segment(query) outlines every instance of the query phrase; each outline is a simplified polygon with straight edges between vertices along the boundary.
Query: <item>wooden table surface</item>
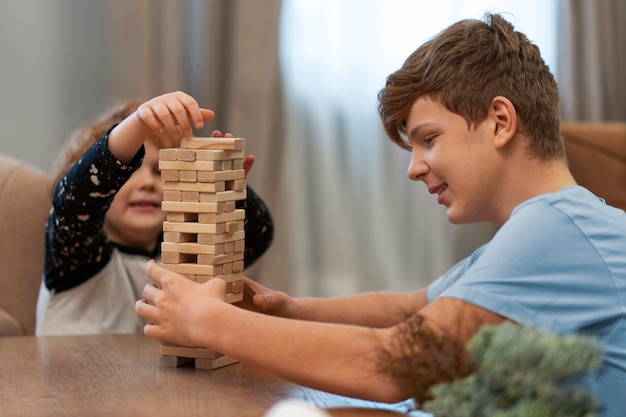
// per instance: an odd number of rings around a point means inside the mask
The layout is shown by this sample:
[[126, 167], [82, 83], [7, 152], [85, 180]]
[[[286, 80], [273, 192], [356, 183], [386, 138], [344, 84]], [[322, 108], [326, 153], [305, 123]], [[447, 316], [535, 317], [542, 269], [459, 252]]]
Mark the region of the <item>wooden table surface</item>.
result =
[[406, 405], [387, 405], [356, 400], [305, 388], [265, 374], [239, 363], [211, 371], [187, 367], [171, 368], [159, 366], [159, 342], [140, 335], [99, 335], [95, 336], [80, 336], [12, 337], [0, 338], [0, 417], [17, 416], [123, 416], [170, 417], [179, 416], [260, 417], [275, 403], [284, 399], [301, 399], [326, 409], [334, 416], [398, 416], [407, 411]]

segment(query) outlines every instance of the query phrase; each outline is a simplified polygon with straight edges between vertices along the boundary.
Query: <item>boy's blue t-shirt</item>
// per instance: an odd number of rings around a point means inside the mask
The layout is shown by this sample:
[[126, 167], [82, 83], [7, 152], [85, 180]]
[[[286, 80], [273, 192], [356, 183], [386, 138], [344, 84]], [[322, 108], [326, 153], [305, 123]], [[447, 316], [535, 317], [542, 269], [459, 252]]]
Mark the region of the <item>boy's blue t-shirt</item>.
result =
[[474, 304], [520, 323], [532, 325], [561, 334], [578, 332], [596, 337], [604, 351], [604, 361], [601, 371], [585, 379], [585, 388], [593, 392], [602, 408], [604, 417], [623, 417], [626, 407], [626, 212], [608, 205], [581, 186], [564, 187], [557, 193], [541, 195], [520, 204], [490, 242], [480, 247], [469, 257], [459, 263], [428, 287], [428, 296], [431, 301], [438, 296], [452, 297]]

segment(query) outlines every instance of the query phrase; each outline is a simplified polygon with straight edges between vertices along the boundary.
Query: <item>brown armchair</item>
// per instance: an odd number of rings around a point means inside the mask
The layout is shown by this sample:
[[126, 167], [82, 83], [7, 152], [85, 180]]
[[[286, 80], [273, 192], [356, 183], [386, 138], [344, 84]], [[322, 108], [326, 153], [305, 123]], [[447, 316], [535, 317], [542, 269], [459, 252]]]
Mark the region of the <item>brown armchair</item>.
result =
[[598, 196], [604, 198], [608, 204], [626, 210], [626, 123], [614, 123], [564, 122], [562, 126], [562, 132], [572, 174], [578, 183], [591, 191]]
[[0, 154], [0, 332], [0, 336], [33, 335], [35, 330], [36, 308], [37, 299], [43, 271], [45, 221], [51, 205], [51, 192], [50, 177], [41, 171], [25, 163], [4, 155]]

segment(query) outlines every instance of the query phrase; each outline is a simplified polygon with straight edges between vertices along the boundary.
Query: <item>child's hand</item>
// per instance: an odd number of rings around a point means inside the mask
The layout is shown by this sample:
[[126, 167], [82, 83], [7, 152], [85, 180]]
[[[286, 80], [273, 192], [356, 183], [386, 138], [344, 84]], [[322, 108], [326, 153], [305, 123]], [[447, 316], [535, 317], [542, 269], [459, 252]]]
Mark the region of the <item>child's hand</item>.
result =
[[[253, 155], [247, 155], [245, 159], [244, 158], [243, 168], [245, 171], [246, 178], [254, 163], [255, 159]], [[214, 137], [222, 137], [231, 138], [235, 137], [230, 133], [226, 133], [224, 136], [220, 130], [214, 130], [211, 136]]]
[[193, 127], [199, 129], [204, 126], [204, 121], [212, 120], [214, 117], [214, 112], [210, 110], [201, 108], [194, 98], [182, 92], [178, 91], [177, 92], [169, 93], [154, 98], [140, 105], [135, 114], [135, 120], [139, 126], [152, 132], [165, 133], [174, 138], [187, 136], [191, 136]]

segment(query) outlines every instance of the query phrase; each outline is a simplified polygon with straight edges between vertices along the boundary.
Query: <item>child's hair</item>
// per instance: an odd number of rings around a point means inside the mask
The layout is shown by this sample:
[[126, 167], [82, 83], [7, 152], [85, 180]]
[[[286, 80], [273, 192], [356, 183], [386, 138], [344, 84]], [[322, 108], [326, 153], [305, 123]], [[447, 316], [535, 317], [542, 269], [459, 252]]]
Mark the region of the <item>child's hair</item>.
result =
[[[130, 115], [140, 106], [141, 102], [135, 101], [128, 101], [111, 106], [94, 121], [83, 126], [75, 131], [66, 145], [55, 161], [51, 172], [54, 180], [52, 183], [54, 187], [69, 170], [94, 143], [97, 142], [108, 129], [115, 124], [119, 123]], [[180, 142], [165, 134], [159, 134], [153, 133], [146, 140], [156, 145], [159, 149], [166, 148], [178, 147]]]
[[504, 96], [512, 102], [518, 115], [518, 130], [525, 130], [532, 139], [531, 151], [541, 158], [566, 160], [560, 129], [559, 98], [556, 81], [541, 57], [539, 49], [523, 34], [514, 30], [513, 26], [498, 14], [486, 14], [483, 20], [464, 20], [457, 22], [421, 46], [407, 58], [402, 67], [387, 78], [386, 86], [378, 93], [380, 115], [387, 134], [393, 142], [405, 149], [410, 149], [405, 123], [413, 103], [419, 98], [427, 97], [437, 101], [450, 111], [460, 115], [467, 121], [469, 127], [473, 127], [485, 120], [491, 100], [497, 96]]

